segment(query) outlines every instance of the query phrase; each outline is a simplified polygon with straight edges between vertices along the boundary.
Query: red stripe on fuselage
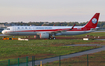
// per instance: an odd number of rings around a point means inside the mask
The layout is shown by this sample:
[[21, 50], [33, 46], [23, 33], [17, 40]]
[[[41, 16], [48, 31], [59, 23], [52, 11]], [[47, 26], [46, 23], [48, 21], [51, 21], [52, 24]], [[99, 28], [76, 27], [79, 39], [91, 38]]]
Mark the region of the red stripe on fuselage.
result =
[[91, 29], [78, 28], [75, 28], [71, 30], [67, 29], [56, 29], [44, 30], [28, 30], [16, 31], [14, 32], [46, 32], [44, 31], [49, 32], [53, 32], [66, 30], [69, 31], [87, 31]]

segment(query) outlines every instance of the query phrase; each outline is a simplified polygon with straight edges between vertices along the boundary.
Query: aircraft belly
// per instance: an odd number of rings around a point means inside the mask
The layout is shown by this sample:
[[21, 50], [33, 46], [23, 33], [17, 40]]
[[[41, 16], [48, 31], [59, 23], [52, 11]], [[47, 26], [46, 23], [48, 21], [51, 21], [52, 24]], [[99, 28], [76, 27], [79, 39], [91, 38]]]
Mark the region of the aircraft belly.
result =
[[36, 32], [13, 32], [15, 33], [11, 33], [11, 35], [36, 35]]
[[68, 32], [62, 32], [62, 35], [75, 35], [87, 33], [84, 31], [70, 31]]

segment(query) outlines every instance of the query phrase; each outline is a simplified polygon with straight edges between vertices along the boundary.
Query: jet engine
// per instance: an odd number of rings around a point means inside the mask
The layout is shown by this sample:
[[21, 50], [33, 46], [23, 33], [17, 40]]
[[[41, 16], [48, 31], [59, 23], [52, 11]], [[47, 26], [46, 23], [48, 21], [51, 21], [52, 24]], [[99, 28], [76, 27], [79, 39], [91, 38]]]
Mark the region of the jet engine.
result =
[[40, 33], [40, 38], [49, 38], [49, 33]]

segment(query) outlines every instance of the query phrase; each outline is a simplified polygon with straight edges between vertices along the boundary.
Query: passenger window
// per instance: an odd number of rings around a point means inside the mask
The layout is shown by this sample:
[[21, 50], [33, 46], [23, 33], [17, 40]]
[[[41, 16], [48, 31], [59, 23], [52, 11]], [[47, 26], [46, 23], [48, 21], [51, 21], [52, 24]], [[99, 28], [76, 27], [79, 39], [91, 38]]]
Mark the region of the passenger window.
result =
[[20, 27], [17, 28], [20, 29]]
[[24, 29], [24, 27], [21, 28]]
[[28, 28], [31, 29], [31, 27]]
[[27, 29], [27, 27], [24, 28]]

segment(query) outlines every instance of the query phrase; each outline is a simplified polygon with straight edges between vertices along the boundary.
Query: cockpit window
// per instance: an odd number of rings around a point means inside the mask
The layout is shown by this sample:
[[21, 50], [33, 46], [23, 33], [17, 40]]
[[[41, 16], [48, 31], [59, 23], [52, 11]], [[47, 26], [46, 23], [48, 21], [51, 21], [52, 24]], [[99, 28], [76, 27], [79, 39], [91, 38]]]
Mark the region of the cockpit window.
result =
[[10, 30], [10, 28], [5, 29], [8, 30]]

